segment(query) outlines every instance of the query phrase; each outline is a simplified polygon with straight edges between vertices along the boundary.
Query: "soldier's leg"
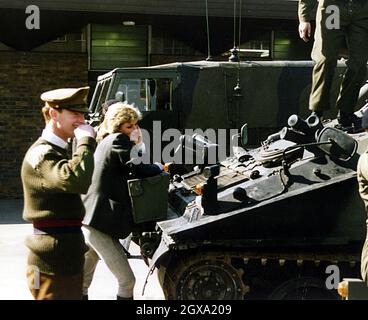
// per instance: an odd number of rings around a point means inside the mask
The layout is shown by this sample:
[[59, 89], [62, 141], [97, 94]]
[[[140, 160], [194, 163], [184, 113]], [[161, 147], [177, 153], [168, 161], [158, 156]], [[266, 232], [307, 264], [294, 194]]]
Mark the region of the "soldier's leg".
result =
[[355, 2], [353, 8], [351, 23], [346, 27], [347, 37], [347, 43], [349, 51], [349, 58], [347, 62], [347, 68], [341, 85], [340, 92], [337, 103], [337, 108], [343, 112], [349, 114], [353, 113], [359, 94], [360, 89], [367, 74], [368, 46], [368, 1], [364, 1], [362, 2]]
[[362, 250], [361, 259], [361, 275], [363, 280], [368, 284], [368, 239], [366, 239]]
[[345, 37], [344, 32], [340, 29], [332, 29], [328, 27], [327, 20], [329, 15], [326, 11], [328, 6], [335, 2], [326, 0], [320, 1], [317, 11], [316, 24], [315, 39], [312, 54], [312, 58], [315, 62], [312, 74], [312, 83], [309, 106], [312, 111], [317, 111], [321, 112], [330, 108], [330, 91], [333, 79], [339, 51], [342, 46]]
[[35, 300], [82, 300], [82, 284], [83, 276], [82, 272], [74, 275], [52, 275], [39, 272], [34, 268], [29, 268], [27, 272], [27, 276], [28, 284], [30, 290]]
[[31, 293], [35, 300], [53, 300], [54, 298], [53, 292], [49, 289], [52, 285], [52, 281], [45, 274], [40, 272], [37, 266], [27, 266], [27, 279], [28, 287]]

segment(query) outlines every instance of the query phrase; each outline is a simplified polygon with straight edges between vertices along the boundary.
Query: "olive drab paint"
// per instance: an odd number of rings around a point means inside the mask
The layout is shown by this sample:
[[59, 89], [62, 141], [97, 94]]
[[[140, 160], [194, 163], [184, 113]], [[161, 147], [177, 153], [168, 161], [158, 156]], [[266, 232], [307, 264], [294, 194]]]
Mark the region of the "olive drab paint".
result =
[[[118, 68], [100, 76], [89, 109], [94, 120], [99, 117], [102, 103], [108, 100], [123, 96], [129, 103], [134, 103], [143, 113], [143, 118], [140, 122], [141, 127], [153, 131], [153, 121], [161, 121], [161, 131], [171, 128], [182, 130], [187, 129], [240, 129], [244, 123], [248, 123], [249, 144], [254, 145], [265, 139], [268, 135], [282, 128], [291, 114], [297, 114], [306, 118], [310, 112], [308, 107], [313, 65], [313, 61], [244, 61], [237, 63], [222, 61], [197, 61], [136, 68]], [[331, 90], [331, 99], [337, 98], [342, 76], [345, 70], [345, 63], [341, 60], [337, 66]], [[336, 108], [332, 108], [324, 114], [325, 118], [334, 118], [337, 112]], [[242, 94], [238, 94], [234, 90], [237, 84], [238, 75]], [[359, 100], [363, 101], [368, 95], [368, 93]]]

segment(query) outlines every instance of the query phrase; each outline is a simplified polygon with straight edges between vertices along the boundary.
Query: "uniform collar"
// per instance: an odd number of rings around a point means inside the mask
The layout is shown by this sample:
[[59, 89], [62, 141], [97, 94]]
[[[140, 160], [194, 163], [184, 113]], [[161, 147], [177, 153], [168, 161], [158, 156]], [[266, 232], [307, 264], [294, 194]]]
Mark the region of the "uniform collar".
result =
[[55, 134], [56, 133], [53, 133], [51, 129], [47, 124], [45, 128], [43, 131], [41, 136], [42, 138], [50, 143], [51, 143], [64, 149], [68, 148], [67, 147], [67, 142], [66, 142]]

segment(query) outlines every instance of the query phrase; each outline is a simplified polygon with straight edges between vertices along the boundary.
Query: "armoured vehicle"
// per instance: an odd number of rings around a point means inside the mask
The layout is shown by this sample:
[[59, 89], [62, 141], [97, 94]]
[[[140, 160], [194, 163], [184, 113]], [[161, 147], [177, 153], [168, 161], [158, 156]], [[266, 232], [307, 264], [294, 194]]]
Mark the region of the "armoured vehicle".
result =
[[[157, 225], [153, 213], [146, 219], [143, 205], [138, 233], [134, 237], [145, 257], [150, 258], [151, 271], [157, 268], [166, 299], [334, 299], [338, 297], [336, 290], [340, 278], [331, 283], [331, 270], [338, 270], [338, 277], [359, 278], [361, 245], [366, 232], [364, 207], [358, 193], [355, 170], [358, 157], [368, 147], [368, 135], [364, 133], [347, 133], [335, 128], [336, 120], [326, 120], [322, 125], [317, 118], [308, 117], [308, 99], [312, 62], [245, 62], [237, 63], [200, 61], [188, 63], [177, 63], [153, 67], [116, 69], [100, 77], [90, 106], [91, 121], [100, 122], [102, 103], [110, 99], [125, 100], [138, 106], [144, 115], [141, 126], [151, 131], [154, 120], [160, 120], [162, 128], [224, 129], [243, 128], [240, 140], [242, 144], [226, 157], [210, 164], [206, 159], [210, 149], [219, 147], [204, 137], [183, 135], [176, 152], [185, 152], [187, 140], [193, 142], [203, 161], [198, 166], [174, 163], [169, 166], [170, 180], [169, 190], [164, 188], [162, 198], [155, 193], [155, 200], [169, 201], [165, 206], [161, 203], [155, 207], [167, 207], [167, 213], [157, 213]], [[360, 117], [365, 108], [368, 90], [367, 83], [362, 89], [358, 105]], [[340, 78], [344, 65], [339, 63], [331, 98], [336, 98]], [[135, 182], [131, 184], [139, 188], [137, 200], [141, 203], [153, 203], [145, 201], [142, 191], [145, 183]]]
[[[271, 133], [284, 126], [290, 114], [297, 114], [303, 117], [307, 117], [312, 65], [312, 61], [274, 61], [220, 62], [198, 61], [197, 62], [175, 63], [150, 67], [132, 68], [118, 68], [99, 77], [90, 105], [91, 121], [100, 122], [102, 104], [110, 99], [126, 100], [130, 103], [134, 103], [144, 114], [140, 126], [152, 132], [152, 125], [154, 121], [160, 121], [162, 131], [168, 128], [185, 129], [217, 129], [221, 128], [226, 129], [239, 128], [243, 123], [248, 122], [248, 135], [250, 144], [256, 144], [263, 140]], [[332, 90], [332, 98], [336, 99], [342, 72], [346, 64], [339, 62]], [[364, 100], [368, 97], [368, 85], [366, 85], [359, 107], [363, 105]], [[326, 117], [334, 117], [336, 110], [332, 109], [330, 113], [326, 113]]]
[[[152, 269], [158, 267], [160, 279], [165, 295], [169, 299], [338, 299], [336, 288], [341, 277], [358, 278], [360, 273], [360, 254], [366, 231], [366, 214], [358, 192], [356, 176], [356, 166], [358, 157], [368, 147], [368, 134], [364, 132], [350, 134], [335, 128], [337, 120], [320, 123], [317, 117], [311, 116], [305, 120], [295, 114], [288, 118], [288, 125], [276, 134], [272, 135], [257, 148], [238, 147], [233, 156], [213, 165], [203, 166], [185, 174], [176, 174], [178, 166], [169, 167], [172, 179], [169, 190], [168, 218], [157, 223], [157, 233], [160, 237], [160, 243], [151, 260]], [[368, 105], [356, 113], [360, 117]], [[149, 242], [145, 242], [142, 248], [149, 248]]]

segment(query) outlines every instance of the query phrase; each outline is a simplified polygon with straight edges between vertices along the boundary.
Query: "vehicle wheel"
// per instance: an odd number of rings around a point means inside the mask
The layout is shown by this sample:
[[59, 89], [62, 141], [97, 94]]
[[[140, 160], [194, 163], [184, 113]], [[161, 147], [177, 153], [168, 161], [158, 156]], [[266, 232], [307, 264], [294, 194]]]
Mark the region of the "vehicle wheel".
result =
[[206, 259], [198, 261], [192, 260], [192, 263], [179, 262], [175, 268], [167, 268], [163, 283], [163, 289], [168, 299], [183, 300], [234, 300], [243, 299], [245, 292], [245, 288], [241, 279], [242, 271], [236, 269], [226, 262], [212, 259]]
[[279, 286], [270, 294], [269, 299], [274, 300], [335, 300], [339, 298], [336, 290], [330, 290], [326, 288], [325, 281], [318, 278], [312, 277], [302, 277], [289, 280], [283, 283]]

